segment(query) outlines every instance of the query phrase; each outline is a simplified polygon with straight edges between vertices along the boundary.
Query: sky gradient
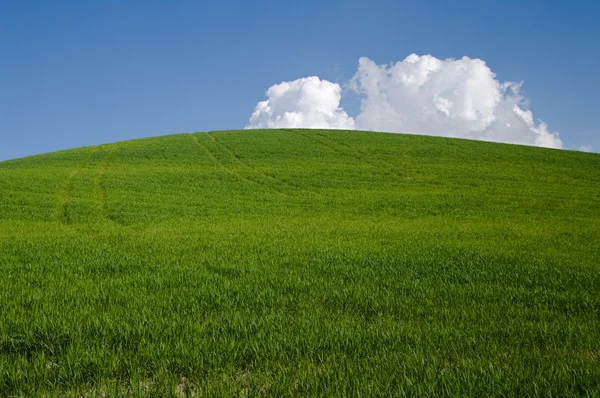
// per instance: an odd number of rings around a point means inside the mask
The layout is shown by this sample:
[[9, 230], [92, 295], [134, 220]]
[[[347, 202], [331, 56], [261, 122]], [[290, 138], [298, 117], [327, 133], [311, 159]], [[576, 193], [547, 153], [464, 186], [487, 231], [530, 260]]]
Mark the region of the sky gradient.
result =
[[165, 134], [245, 128], [257, 103], [266, 99], [265, 90], [276, 84], [315, 75], [342, 86], [341, 104], [351, 117], [357, 117], [361, 101], [347, 86], [357, 71], [359, 58], [367, 57], [378, 65], [397, 63], [413, 53], [444, 59], [468, 57], [482, 59], [500, 82], [523, 82], [522, 91], [535, 118], [546, 122], [550, 130], [559, 132], [566, 150], [589, 146], [597, 153], [600, 149], [600, 136], [597, 123], [600, 58], [600, 1], [421, 1], [417, 2], [297, 1], [220, 2], [108, 1], [68, 1], [36, 2], [24, 0], [0, 2], [0, 160], [83, 146]]

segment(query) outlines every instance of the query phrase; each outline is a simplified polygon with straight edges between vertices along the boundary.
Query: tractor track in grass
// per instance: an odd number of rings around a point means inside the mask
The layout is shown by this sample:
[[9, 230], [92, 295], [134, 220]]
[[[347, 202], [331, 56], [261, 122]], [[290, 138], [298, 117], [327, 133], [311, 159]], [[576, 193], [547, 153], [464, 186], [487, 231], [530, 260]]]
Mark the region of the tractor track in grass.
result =
[[73, 181], [75, 177], [80, 171], [77, 169], [72, 170], [69, 176], [63, 184], [64, 186], [62, 194], [59, 200], [58, 217], [62, 223], [69, 224], [71, 220], [68, 213], [68, 209], [69, 203], [71, 199], [73, 185]]
[[[194, 141], [194, 143], [205, 150], [213, 161], [226, 172], [233, 175], [237, 178], [243, 181], [262, 187], [279, 195], [289, 198], [292, 197], [285, 192], [279, 190], [271, 185], [257, 179], [242, 174], [233, 170], [222, 161], [216, 155], [208, 146], [200, 141], [197, 136], [192, 134]], [[211, 139], [215, 144], [220, 146], [233, 157], [236, 163], [240, 164], [246, 168], [250, 168], [242, 162], [225, 147], [217, 141], [212, 135], [208, 134]]]
[[[218, 145], [230, 155], [234, 160], [237, 163], [249, 171], [258, 175], [266, 181], [262, 181], [261, 183], [274, 189], [273, 184], [281, 184], [294, 191], [300, 191], [305, 194], [309, 194], [309, 196], [320, 196], [318, 192], [304, 189], [296, 185], [280, 179], [268, 175], [257, 170], [243, 161], [239, 155], [231, 148], [221, 141], [216, 138], [212, 133], [208, 133], [208, 135], [214, 143]], [[290, 195], [282, 191], [278, 190], [288, 196]]]
[[208, 154], [211, 159], [221, 168], [228, 173], [234, 175], [235, 177], [251, 184], [263, 186], [264, 185], [252, 179], [242, 175], [232, 170], [223, 163], [214, 153], [208, 146], [198, 140], [197, 136], [193, 135], [194, 143], [199, 146], [205, 150]]
[[96, 146], [91, 149], [90, 153], [81, 160], [70, 173], [63, 183], [63, 187], [59, 194], [59, 201], [57, 213], [57, 216], [60, 222], [64, 224], [71, 224], [71, 218], [69, 214], [69, 205], [72, 199], [73, 181], [94, 154], [98, 151], [99, 147]]
[[[108, 201], [107, 192], [105, 184], [106, 178], [106, 173], [114, 155], [114, 147], [108, 145], [109, 151], [104, 151], [108, 153], [107, 154], [94, 180], [94, 182], [98, 204], [97, 207], [98, 210], [105, 219], [115, 222], [115, 220], [110, 216], [108, 206]], [[107, 146], [100, 147], [101, 150]]]
[[341, 147], [347, 148], [347, 150], [353, 152], [358, 156], [359, 156], [372, 164], [372, 165], [380, 167], [386, 167], [392, 170], [392, 171], [400, 176], [403, 176], [396, 170], [397, 166], [385, 160], [379, 159], [378, 157], [376, 161], [371, 160], [372, 156], [359, 150], [353, 148], [335, 139], [317, 131], [315, 134], [331, 142], [332, 142]]
[[217, 139], [212, 133], [208, 133], [209, 137], [211, 137], [211, 140], [221, 147], [233, 158], [235, 162], [239, 164], [246, 169], [247, 169], [254, 173], [258, 174], [262, 177], [270, 180], [288, 185], [295, 188], [294, 186], [286, 183], [277, 179], [271, 177], [263, 173], [257, 171], [252, 167], [248, 165], [248, 164], [241, 160], [241, 157], [228, 146], [222, 142]]
[[[326, 147], [344, 156], [353, 158], [359, 162], [363, 162], [375, 168], [386, 171], [391, 174], [393, 174], [403, 179], [406, 178], [403, 174], [397, 171], [395, 166], [389, 162], [380, 160], [374, 161], [366, 154], [356, 150], [331, 138], [317, 132], [312, 135], [306, 135], [299, 131], [291, 129], [285, 129], [285, 131], [291, 132], [300, 135]], [[322, 138], [316, 138], [315, 135], [317, 135]]]

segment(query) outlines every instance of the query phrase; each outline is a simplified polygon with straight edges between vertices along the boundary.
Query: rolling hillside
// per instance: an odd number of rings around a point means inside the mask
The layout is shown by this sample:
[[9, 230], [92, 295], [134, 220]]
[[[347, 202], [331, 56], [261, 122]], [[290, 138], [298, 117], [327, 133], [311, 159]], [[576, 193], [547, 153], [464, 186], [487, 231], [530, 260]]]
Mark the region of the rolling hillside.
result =
[[183, 134], [70, 150], [0, 163], [0, 396], [66, 395], [71, 396], [391, 396], [599, 396], [600, 388], [600, 155], [434, 137], [358, 132], [299, 130], [271, 130]]

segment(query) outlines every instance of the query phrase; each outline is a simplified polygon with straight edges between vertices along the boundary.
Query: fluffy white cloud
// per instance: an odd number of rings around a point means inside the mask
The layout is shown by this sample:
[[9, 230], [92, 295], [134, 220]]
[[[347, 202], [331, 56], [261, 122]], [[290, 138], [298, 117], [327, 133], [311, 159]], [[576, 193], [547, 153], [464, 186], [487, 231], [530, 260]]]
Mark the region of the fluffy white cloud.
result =
[[580, 146], [579, 146], [578, 150], [584, 152], [592, 152], [593, 150], [591, 145], [582, 145]]
[[531, 111], [526, 108], [526, 102], [520, 92], [520, 84], [499, 82], [493, 72], [482, 60], [469, 58], [440, 60], [430, 55], [420, 56], [413, 54], [392, 65], [378, 65], [368, 58], [360, 58], [357, 72], [351, 81], [350, 87], [362, 96], [361, 110], [355, 121], [358, 129], [436, 135], [562, 148], [562, 143], [558, 134], [548, 131], [547, 125], [542, 122], [536, 124]]
[[355, 129], [354, 119], [350, 117], [340, 108], [341, 88], [338, 84], [325, 80], [321, 80], [317, 77], [308, 77], [289, 82], [283, 82], [270, 87], [266, 93], [268, 99], [257, 104], [246, 128], [318, 128], [341, 129]]
[[340, 108], [341, 86], [314, 76], [271, 86], [267, 92], [268, 99], [257, 104], [246, 128], [317, 128], [354, 129], [447, 136], [559, 148], [564, 147], [558, 133], [550, 132], [546, 124], [540, 121], [536, 122], [520, 90], [521, 84], [509, 82], [501, 83], [483, 60], [469, 58], [440, 60], [430, 55], [419, 56], [413, 53], [402, 61], [389, 65], [378, 65], [368, 58], [360, 58], [358, 68], [349, 85], [351, 91], [361, 96], [361, 109], [355, 120]]

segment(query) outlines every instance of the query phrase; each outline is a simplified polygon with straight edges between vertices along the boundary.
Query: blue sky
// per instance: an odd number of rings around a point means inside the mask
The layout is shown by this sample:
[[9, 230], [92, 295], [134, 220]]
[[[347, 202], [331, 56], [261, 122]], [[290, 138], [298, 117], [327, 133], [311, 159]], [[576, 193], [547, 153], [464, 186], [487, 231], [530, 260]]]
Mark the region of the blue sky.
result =
[[430, 54], [440, 60], [465, 56], [484, 60], [499, 82], [525, 82], [521, 90], [535, 119], [543, 120], [551, 131], [558, 132], [567, 150], [590, 144], [596, 152], [600, 150], [600, 136], [596, 117], [600, 106], [600, 23], [600, 2], [592, 0], [552, 1], [280, 1], [222, 1], [209, 3], [194, 1], [9, 1], [0, 1], [0, 160], [63, 149], [173, 133], [244, 128], [258, 101], [266, 100], [265, 91], [274, 84], [314, 76], [339, 84], [342, 89], [341, 105], [352, 118], [358, 115], [361, 97], [347, 88], [351, 78], [356, 75], [359, 57], [367, 57], [378, 65], [397, 63], [413, 53], [420, 55]]

